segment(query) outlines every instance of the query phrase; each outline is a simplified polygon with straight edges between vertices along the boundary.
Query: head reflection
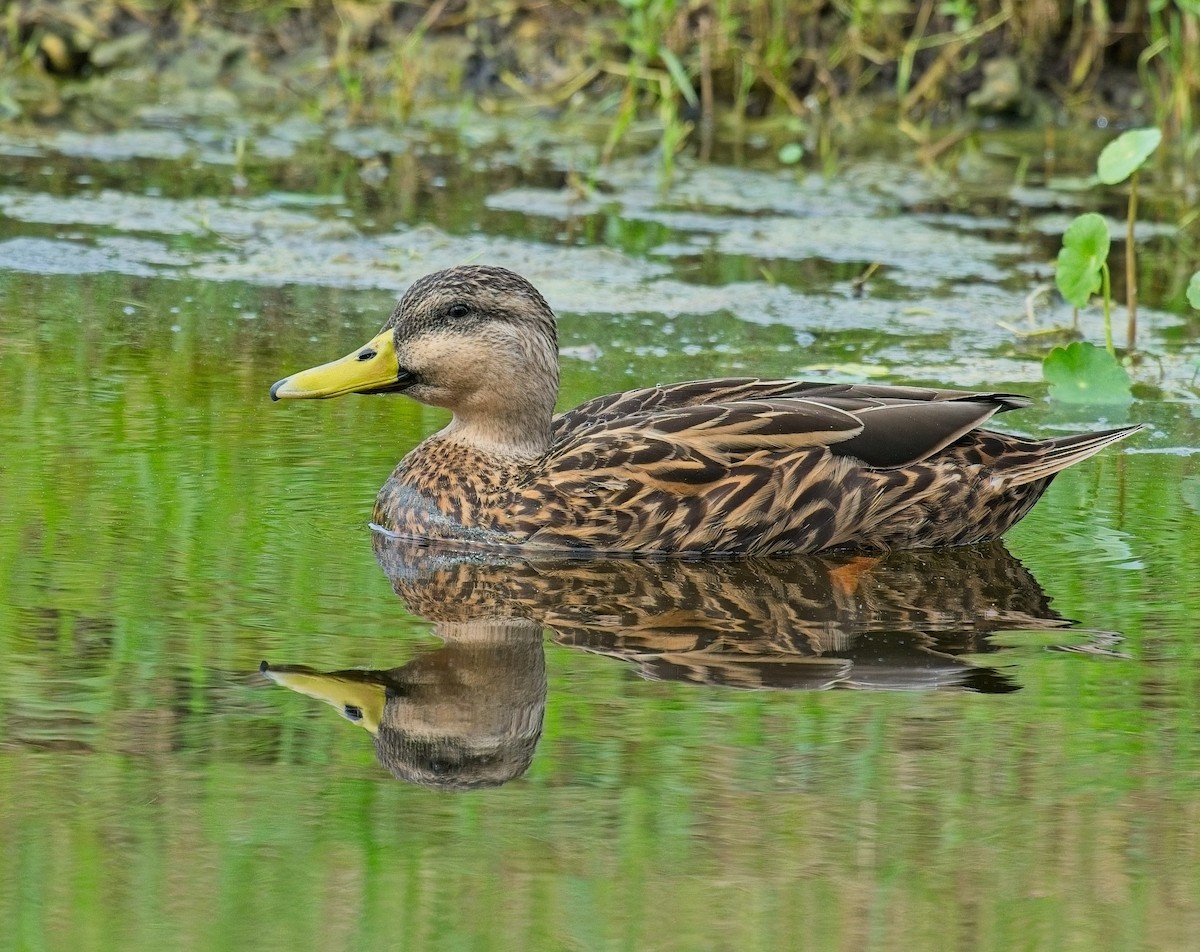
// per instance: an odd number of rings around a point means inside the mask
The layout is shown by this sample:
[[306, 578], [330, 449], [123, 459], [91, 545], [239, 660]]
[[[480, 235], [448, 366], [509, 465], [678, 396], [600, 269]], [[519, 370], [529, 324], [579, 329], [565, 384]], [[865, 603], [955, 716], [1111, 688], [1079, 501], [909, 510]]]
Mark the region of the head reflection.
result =
[[523, 620], [458, 624], [438, 631], [447, 640], [441, 648], [420, 655], [406, 665], [388, 670], [350, 670], [322, 673], [297, 665], [260, 665], [260, 671], [273, 682], [326, 702], [372, 734], [377, 758], [396, 778], [426, 786], [457, 789], [500, 785], [521, 775], [529, 767], [541, 730], [547, 687], [540, 627]]
[[890, 554], [883, 557], [832, 556], [728, 561], [567, 560], [489, 559], [377, 537], [376, 557], [410, 610], [433, 621], [443, 645], [391, 670], [318, 672], [302, 666], [262, 664], [262, 673], [276, 683], [324, 701], [373, 735], [378, 760], [399, 779], [433, 787], [462, 789], [503, 784], [526, 772], [541, 733], [547, 688], [542, 633], [547, 628], [556, 643], [631, 662], [645, 678], [749, 689], [965, 690], [999, 694], [1019, 689], [1008, 672], [986, 664], [981, 656], [999, 650], [987, 637], [999, 630], [1051, 630], [1067, 628], [1032, 575], [999, 543], [961, 549]]

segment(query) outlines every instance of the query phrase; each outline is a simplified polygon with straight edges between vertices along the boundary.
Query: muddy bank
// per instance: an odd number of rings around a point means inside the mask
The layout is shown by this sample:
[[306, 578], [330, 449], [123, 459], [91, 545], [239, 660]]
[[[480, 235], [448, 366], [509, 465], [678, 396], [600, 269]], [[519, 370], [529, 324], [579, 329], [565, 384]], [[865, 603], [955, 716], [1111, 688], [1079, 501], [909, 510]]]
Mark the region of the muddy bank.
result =
[[[883, 13], [875, 3], [814, 3], [798, 14], [758, 0], [726, 3], [496, 3], [435, 0], [431, 3], [248, 4], [99, 0], [19, 0], [7, 6], [0, 38], [0, 120], [110, 124], [155, 107], [179, 115], [221, 115], [243, 110], [344, 115], [350, 120], [405, 116], [429, 103], [471, 99], [486, 110], [510, 102], [527, 103], [553, 114], [578, 111], [610, 117], [610, 148], [632, 124], [647, 117], [674, 133], [663, 140], [670, 149], [689, 141], [707, 153], [722, 122], [778, 116], [834, 129], [867, 112], [885, 112], [904, 126], [918, 120], [1000, 119], [1015, 122], [1090, 117], [1106, 122], [1189, 123], [1200, 79], [1200, 16], [1171, 7], [1153, 14], [1135, 5], [1038, 0], [1028, 3], [914, 3]], [[925, 134], [909, 125], [909, 135], [920, 142]]]

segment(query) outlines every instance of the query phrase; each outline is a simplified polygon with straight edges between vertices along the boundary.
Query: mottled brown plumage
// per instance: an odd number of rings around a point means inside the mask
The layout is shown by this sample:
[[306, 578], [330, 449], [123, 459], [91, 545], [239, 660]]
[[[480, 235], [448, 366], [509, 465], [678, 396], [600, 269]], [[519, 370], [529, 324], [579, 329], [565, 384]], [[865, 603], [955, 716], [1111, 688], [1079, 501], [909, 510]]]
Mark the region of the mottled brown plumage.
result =
[[[1073, 624], [1056, 613], [1035, 578], [997, 542], [953, 549], [895, 552], [879, 557], [836, 552], [807, 558], [671, 559], [580, 558], [521, 554], [485, 557], [457, 546], [425, 545], [376, 533], [376, 557], [409, 610], [428, 619], [444, 644], [389, 669], [321, 672], [302, 665], [261, 663], [260, 672], [275, 683], [324, 701], [371, 734], [379, 762], [402, 780], [446, 790], [504, 784], [527, 770], [539, 740], [549, 687], [542, 645], [547, 628], [555, 643], [629, 663], [645, 678], [724, 688], [803, 690], [964, 690], [1002, 694], [1020, 689], [1009, 666], [995, 663], [1004, 648], [989, 637], [997, 631], [1065, 632]], [[1116, 633], [1091, 631], [1092, 641], [1081, 645], [1079, 631], [1064, 638], [1074, 649], [1111, 654]], [[396, 651], [407, 657], [414, 647], [406, 641]]]
[[833, 552], [811, 557], [716, 559], [644, 559], [505, 556], [485, 559], [453, 547], [422, 545], [380, 534], [373, 540], [377, 559], [411, 611], [435, 622], [442, 637], [450, 638], [484, 619], [527, 619], [549, 630], [554, 642], [637, 663], [646, 677], [750, 688], [808, 689], [834, 687], [904, 688], [969, 687], [978, 690], [1013, 690], [1007, 679], [964, 662], [963, 657], [999, 650], [988, 638], [998, 630], [1058, 631], [1072, 625], [1053, 611], [1037, 580], [998, 542], [952, 549], [893, 552], [880, 557]]
[[1028, 405], [1028, 399], [1013, 394], [739, 378], [694, 381], [603, 396], [554, 417], [558, 372], [554, 312], [524, 278], [499, 267], [469, 266], [438, 272], [413, 283], [376, 339], [340, 361], [284, 379], [271, 388], [275, 399], [402, 391], [418, 400], [452, 410], [452, 422], [406, 455], [378, 494], [374, 523], [397, 535], [486, 546], [656, 554], [768, 554], [844, 548], [884, 549], [965, 544], [996, 538], [1026, 514], [1058, 472], [1141, 428], [1136, 426], [1037, 442], [978, 428], [996, 413]]

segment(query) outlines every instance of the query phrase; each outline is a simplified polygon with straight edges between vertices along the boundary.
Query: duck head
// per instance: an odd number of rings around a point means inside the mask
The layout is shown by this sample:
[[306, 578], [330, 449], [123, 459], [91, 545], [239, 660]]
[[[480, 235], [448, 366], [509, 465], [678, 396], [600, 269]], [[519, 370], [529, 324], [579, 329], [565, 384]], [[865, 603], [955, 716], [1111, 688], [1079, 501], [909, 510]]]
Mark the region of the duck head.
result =
[[501, 267], [461, 266], [425, 275], [409, 288], [377, 336], [342, 358], [286, 377], [270, 387], [272, 400], [328, 398], [348, 393], [375, 394], [401, 392], [420, 402], [449, 409], [455, 418], [441, 435], [472, 444], [477, 448], [514, 455], [537, 455], [545, 449], [558, 388], [558, 369], [555, 315], [538, 291], [520, 275]]

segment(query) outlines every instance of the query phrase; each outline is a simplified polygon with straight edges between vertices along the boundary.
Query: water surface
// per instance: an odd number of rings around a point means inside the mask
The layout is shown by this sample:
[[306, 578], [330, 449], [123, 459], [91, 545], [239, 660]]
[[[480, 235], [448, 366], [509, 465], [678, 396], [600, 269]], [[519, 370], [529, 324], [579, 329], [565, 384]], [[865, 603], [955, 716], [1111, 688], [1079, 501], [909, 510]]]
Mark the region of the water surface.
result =
[[[240, 171], [220, 162], [223, 144], [175, 137], [8, 144], [0, 191], [0, 725], [0, 949], [1013, 949], [1185, 949], [1200, 927], [1200, 758], [1197, 649], [1198, 419], [1188, 385], [1195, 333], [1166, 300], [1171, 254], [1149, 262], [1145, 345], [1162, 359], [1137, 371], [1144, 397], [1127, 411], [1066, 411], [1041, 401], [1010, 424], [1040, 434], [1140, 419], [1151, 431], [1063, 475], [1004, 545], [949, 553], [737, 563], [477, 563], [387, 548], [366, 529], [374, 493], [398, 458], [445, 417], [397, 397], [272, 407], [266, 387], [285, 373], [343, 354], [373, 334], [408, 281], [433, 268], [476, 258], [526, 272], [559, 311], [564, 349], [562, 406], [625, 386], [723, 373], [843, 377], [1013, 389], [1042, 397], [1036, 347], [1005, 331], [1053, 252], [1046, 217], [1072, 207], [1071, 193], [980, 183], [978, 205], [959, 208], [913, 169], [889, 178], [855, 166], [830, 183], [751, 170], [694, 170], [662, 198], [652, 164], [619, 166], [596, 196], [575, 195], [553, 148], [531, 161], [418, 136], [383, 160], [388, 176], [372, 179], [355, 151], [302, 136], [283, 160], [263, 152]], [[356, 681], [403, 697], [422, 784], [395, 780], [369, 733], [323, 702], [264, 678], [262, 663]], [[862, 290], [854, 282], [874, 260], [883, 266]]]

